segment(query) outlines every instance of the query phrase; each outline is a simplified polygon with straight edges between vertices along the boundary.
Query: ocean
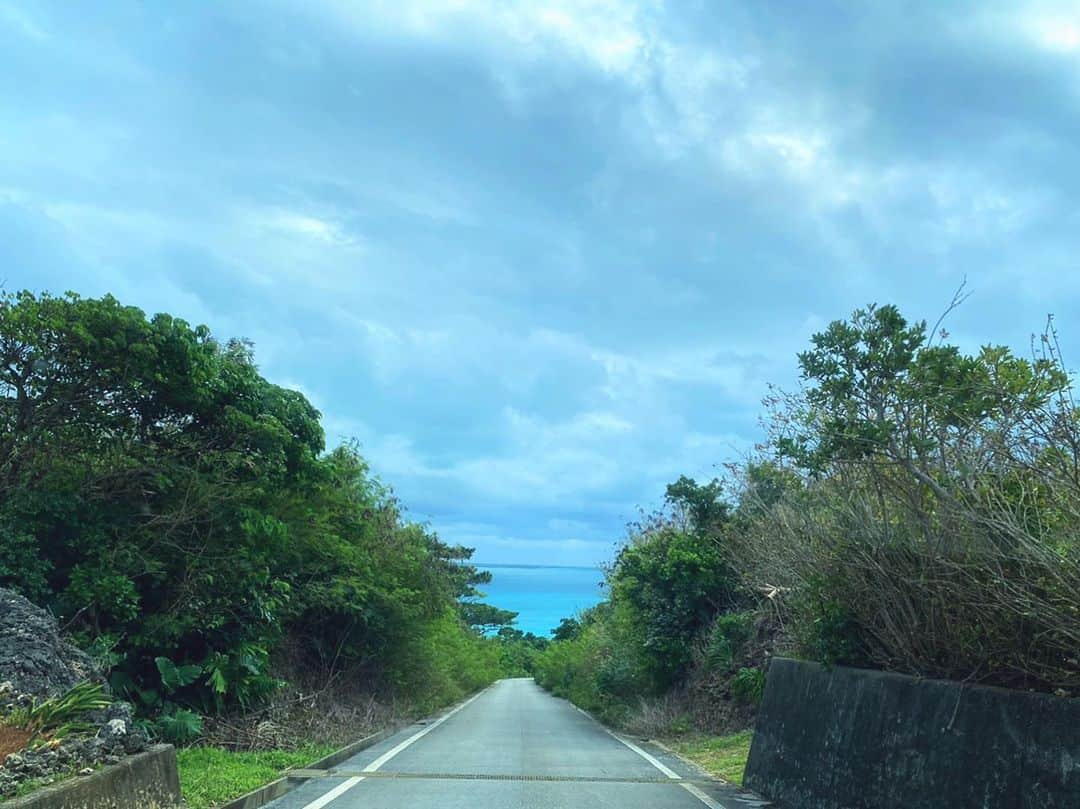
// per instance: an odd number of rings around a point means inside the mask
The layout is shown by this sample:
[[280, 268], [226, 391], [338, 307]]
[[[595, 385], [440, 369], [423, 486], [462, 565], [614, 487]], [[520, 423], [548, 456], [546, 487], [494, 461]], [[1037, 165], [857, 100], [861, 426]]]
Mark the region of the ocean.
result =
[[519, 612], [515, 626], [520, 630], [547, 637], [564, 617], [571, 617], [580, 611], [595, 605], [606, 597], [602, 587], [603, 573], [600, 569], [588, 567], [566, 567], [495, 565], [476, 565], [480, 569], [492, 573], [492, 582], [480, 588], [486, 595], [480, 600], [502, 609]]

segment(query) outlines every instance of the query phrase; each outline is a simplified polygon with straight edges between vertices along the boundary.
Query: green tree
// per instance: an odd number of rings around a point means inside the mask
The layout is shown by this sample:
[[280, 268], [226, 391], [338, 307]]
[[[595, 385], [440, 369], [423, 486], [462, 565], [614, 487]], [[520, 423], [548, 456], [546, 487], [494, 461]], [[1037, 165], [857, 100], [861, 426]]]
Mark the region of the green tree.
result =
[[496, 632], [501, 634], [502, 630], [511, 628], [519, 613], [501, 609], [487, 603], [470, 601], [461, 603], [459, 608], [463, 619], [466, 624], [483, 633]]
[[[154, 711], [169, 705], [214, 710], [261, 700], [280, 683], [271, 673], [272, 656], [290, 635], [308, 666], [330, 673], [349, 665], [376, 686], [409, 683], [415, 693], [450, 695], [489, 672], [495, 658], [458, 618], [458, 599], [472, 595], [490, 577], [467, 564], [472, 550], [443, 543], [432, 531], [403, 519], [397, 503], [352, 445], [325, 454], [320, 415], [300, 393], [271, 384], [259, 374], [249, 342], [216, 340], [208, 329], [162, 314], [149, 317], [114, 300], [21, 293], [0, 297], [0, 583], [50, 603], [83, 640], [111, 650], [114, 686]], [[475, 656], [474, 666], [435, 660], [440, 653]], [[442, 672], [439, 677], [408, 672], [407, 665]]]
[[580, 622], [576, 619], [572, 617], [566, 617], [560, 620], [560, 625], [552, 631], [552, 638], [556, 641], [563, 641], [572, 640], [580, 634], [582, 627]]

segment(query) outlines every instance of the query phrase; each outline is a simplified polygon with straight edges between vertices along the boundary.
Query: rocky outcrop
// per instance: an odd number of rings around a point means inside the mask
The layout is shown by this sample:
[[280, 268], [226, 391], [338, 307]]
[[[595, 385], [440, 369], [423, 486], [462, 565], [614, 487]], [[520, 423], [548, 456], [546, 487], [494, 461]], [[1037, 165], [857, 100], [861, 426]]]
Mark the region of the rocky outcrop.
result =
[[[105, 684], [103, 674], [97, 670], [90, 657], [62, 637], [54, 617], [16, 593], [0, 588], [0, 718], [47, 698], [58, 696], [78, 684], [89, 680]], [[55, 740], [39, 741], [28, 749], [9, 754], [0, 764], [0, 797], [12, 794], [20, 783], [34, 779], [47, 783], [58, 776], [89, 769], [99, 764], [116, 764], [125, 756], [144, 750], [148, 744], [146, 734], [135, 724], [131, 705], [117, 701], [107, 708], [84, 717], [90, 729]]]
[[101, 673], [97, 671], [90, 657], [62, 637], [54, 617], [14, 591], [0, 588], [0, 681], [10, 683], [15, 692], [40, 698], [55, 696], [86, 680], [103, 681]]

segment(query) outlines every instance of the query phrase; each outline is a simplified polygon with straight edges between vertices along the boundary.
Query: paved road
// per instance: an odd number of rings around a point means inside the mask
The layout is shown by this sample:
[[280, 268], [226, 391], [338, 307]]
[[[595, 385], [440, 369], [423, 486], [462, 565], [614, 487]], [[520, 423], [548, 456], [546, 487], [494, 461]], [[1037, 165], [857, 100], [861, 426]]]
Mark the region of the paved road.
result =
[[455, 710], [431, 721], [411, 726], [269, 804], [274, 809], [566, 809], [745, 809], [763, 804], [731, 786], [709, 780], [702, 772], [663, 750], [640, 741], [616, 736], [565, 701], [549, 696], [530, 679], [501, 680]]

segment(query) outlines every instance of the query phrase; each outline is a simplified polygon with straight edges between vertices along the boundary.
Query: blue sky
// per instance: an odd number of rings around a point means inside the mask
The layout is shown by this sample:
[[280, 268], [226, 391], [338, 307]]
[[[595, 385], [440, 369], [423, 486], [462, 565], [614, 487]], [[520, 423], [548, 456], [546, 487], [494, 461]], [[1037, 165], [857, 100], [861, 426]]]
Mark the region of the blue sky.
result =
[[101, 294], [210, 325], [217, 335], [251, 337], [266, 377], [304, 391], [322, 411], [331, 441], [353, 436], [417, 518], [431, 523], [446, 539], [475, 545], [480, 561], [579, 564], [605, 560], [638, 505], [656, 506], [665, 483], [683, 473], [705, 478], [753, 445], [766, 384], [797, 385], [794, 355], [820, 326], [869, 301], [896, 302], [911, 316], [935, 320], [964, 276], [973, 295], [946, 325], [969, 348], [991, 340], [1023, 350], [1048, 313], [1056, 313], [1069, 361], [1080, 353], [1080, 12], [1077, 2], [693, 2], [448, 0], [444, 2], [74, 3], [0, 1], [0, 275], [6, 287]]

